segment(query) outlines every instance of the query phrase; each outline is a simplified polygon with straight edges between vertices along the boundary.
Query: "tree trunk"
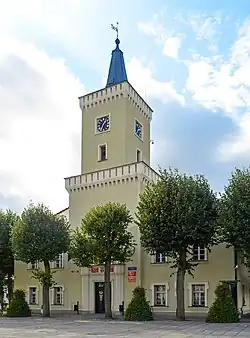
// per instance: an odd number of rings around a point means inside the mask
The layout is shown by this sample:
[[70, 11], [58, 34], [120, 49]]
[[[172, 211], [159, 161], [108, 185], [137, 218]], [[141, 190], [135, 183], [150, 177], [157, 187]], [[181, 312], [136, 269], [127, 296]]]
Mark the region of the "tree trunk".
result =
[[50, 302], [49, 298], [50, 286], [49, 277], [51, 272], [50, 271], [50, 266], [49, 261], [45, 260], [44, 259], [44, 263], [45, 273], [47, 278], [44, 279], [43, 288], [43, 317], [50, 317]]
[[105, 309], [105, 317], [106, 319], [110, 319], [112, 318], [111, 303], [111, 291], [110, 274], [111, 262], [109, 261], [110, 262], [106, 262], [104, 268], [104, 291]]
[[176, 287], [177, 297], [176, 319], [176, 320], [181, 321], [185, 321], [185, 295], [184, 291], [185, 273], [186, 255], [186, 251], [181, 253], [180, 252], [177, 273], [177, 283]]

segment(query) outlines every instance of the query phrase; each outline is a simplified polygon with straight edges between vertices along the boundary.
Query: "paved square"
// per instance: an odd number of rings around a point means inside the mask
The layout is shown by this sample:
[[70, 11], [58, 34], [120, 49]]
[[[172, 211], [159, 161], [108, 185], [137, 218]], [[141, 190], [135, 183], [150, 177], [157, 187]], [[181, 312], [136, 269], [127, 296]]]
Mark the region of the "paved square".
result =
[[81, 320], [76, 318], [52, 318], [45, 319], [36, 317], [30, 318], [0, 318], [0, 337], [9, 338], [13, 337], [24, 338], [30, 337], [35, 338], [49, 337], [47, 338], [58, 337], [64, 338], [75, 337], [89, 338], [98, 337], [124, 337], [137, 338], [141, 337], [150, 338], [172, 338], [182, 338], [186, 337], [191, 338], [198, 338], [233, 337], [250, 338], [250, 324], [241, 323], [237, 324], [209, 324], [198, 322], [188, 321], [184, 322], [166, 321], [159, 321], [144, 323], [134, 323], [119, 321]]

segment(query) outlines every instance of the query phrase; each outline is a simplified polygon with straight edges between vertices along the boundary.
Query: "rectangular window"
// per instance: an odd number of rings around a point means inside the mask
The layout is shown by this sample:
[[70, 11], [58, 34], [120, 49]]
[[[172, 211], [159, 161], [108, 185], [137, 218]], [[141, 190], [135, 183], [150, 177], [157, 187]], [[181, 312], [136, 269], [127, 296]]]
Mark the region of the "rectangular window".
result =
[[63, 254], [60, 254], [57, 259], [53, 262], [52, 267], [53, 268], [58, 269], [63, 268]]
[[151, 255], [151, 263], [156, 264], [160, 264], [168, 262], [168, 257], [161, 253], [157, 252], [155, 253], [157, 254]]
[[207, 259], [207, 248], [206, 248], [203, 246], [193, 246], [193, 260], [196, 261], [206, 261]]
[[104, 145], [99, 145], [98, 154], [98, 159], [99, 161], [103, 161], [107, 160], [107, 144], [102, 144]]
[[154, 306], [166, 306], [166, 285], [154, 285]]
[[29, 290], [29, 303], [30, 305], [34, 305], [38, 304], [37, 299], [37, 288], [35, 287], [30, 287]]
[[205, 307], [206, 299], [205, 295], [206, 289], [205, 284], [193, 284], [192, 287], [192, 306], [195, 307]]
[[63, 288], [61, 287], [54, 287], [53, 290], [53, 305], [63, 305]]
[[136, 162], [140, 162], [141, 160], [141, 151], [138, 149], [137, 148], [136, 155]]
[[31, 270], [39, 269], [39, 262], [38, 261], [34, 263], [29, 263], [28, 265], [28, 269], [33, 269]]

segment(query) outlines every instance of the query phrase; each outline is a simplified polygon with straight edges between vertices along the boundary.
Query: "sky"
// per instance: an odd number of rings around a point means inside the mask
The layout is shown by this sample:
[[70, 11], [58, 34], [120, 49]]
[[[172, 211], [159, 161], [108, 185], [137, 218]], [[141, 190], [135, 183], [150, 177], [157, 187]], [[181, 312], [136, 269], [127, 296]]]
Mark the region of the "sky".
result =
[[140, 0], [117, 3], [113, 0], [7, 0], [0, 0], [0, 153], [0, 208], [20, 211], [31, 201], [44, 203], [56, 212], [68, 206], [68, 195], [64, 187], [64, 177], [80, 174], [80, 151], [81, 113], [78, 102], [78, 96], [103, 87], [106, 79], [112, 50], [115, 46], [115, 33], [109, 26], [119, 21], [119, 36], [127, 68], [128, 80], [154, 109], [153, 118], [151, 125], [154, 144], [151, 149], [152, 167], [173, 167], [192, 174], [204, 174], [215, 191], [222, 191], [234, 167], [249, 166], [250, 150], [250, 0], [201, 0]]

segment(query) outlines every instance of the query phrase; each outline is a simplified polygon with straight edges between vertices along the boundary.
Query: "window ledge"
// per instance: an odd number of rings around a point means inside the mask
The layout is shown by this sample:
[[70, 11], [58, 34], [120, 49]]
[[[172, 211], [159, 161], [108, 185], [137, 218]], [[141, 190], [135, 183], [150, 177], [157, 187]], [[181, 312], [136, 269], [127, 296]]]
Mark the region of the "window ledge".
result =
[[196, 309], [204, 308], [208, 308], [208, 306], [188, 306], [188, 308], [198, 308]]
[[166, 305], [152, 305], [151, 307], [155, 309], [156, 308], [167, 308], [170, 306]]
[[60, 270], [64, 269], [64, 267], [51, 267], [51, 270]]
[[150, 263], [153, 265], [159, 265], [168, 264], [168, 262], [161, 262], [163, 263], [158, 262], [160, 263], [156, 262], [154, 263]]

